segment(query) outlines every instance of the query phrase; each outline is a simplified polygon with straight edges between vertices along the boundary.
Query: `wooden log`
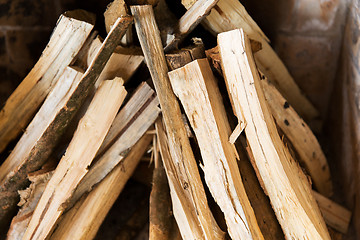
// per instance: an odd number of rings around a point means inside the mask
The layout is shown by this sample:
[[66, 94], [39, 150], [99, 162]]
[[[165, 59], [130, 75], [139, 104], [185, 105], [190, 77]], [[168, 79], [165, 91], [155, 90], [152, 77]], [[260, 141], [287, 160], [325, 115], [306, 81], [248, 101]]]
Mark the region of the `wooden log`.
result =
[[183, 239], [222, 239], [224, 235], [217, 225], [208, 206], [204, 188], [201, 181], [197, 166], [181, 116], [180, 108], [175, 96], [172, 91], [167, 73], [168, 71], [159, 33], [155, 21], [152, 6], [146, 6], [132, 6], [131, 11], [135, 20], [135, 25], [139, 40], [158, 96], [169, 140], [169, 147], [173, 163], [176, 168], [177, 179], [175, 183], [177, 188], [177, 194], [181, 194], [181, 202], [178, 198], [173, 201], [174, 214], [180, 229]]
[[328, 197], [332, 196], [332, 184], [329, 166], [326, 158], [317, 139], [309, 127], [284, 98], [276, 88], [264, 78], [261, 82], [263, 88], [265, 97], [272, 114], [275, 119], [277, 124], [289, 140], [298, 154], [300, 162], [310, 176], [315, 187], [320, 193]]
[[232, 239], [263, 239], [263, 237], [255, 217], [254, 212], [247, 197], [241, 178], [236, 159], [238, 155], [234, 145], [229, 142], [229, 137], [231, 132], [220, 92], [218, 88], [207, 59], [200, 59], [192, 62], [179, 69], [169, 72], [170, 81], [176, 96], [180, 99], [198, 141], [203, 161], [202, 168], [205, 174], [205, 180], [213, 197], [223, 212], [228, 227], [228, 231]]
[[[220, 0], [211, 13], [203, 22], [206, 27], [215, 35], [219, 33], [241, 28], [245, 31], [250, 38], [259, 42], [262, 44], [262, 50], [255, 54], [256, 63], [259, 68], [269, 79], [294, 108], [300, 116], [302, 116], [307, 122], [316, 118], [319, 114], [317, 110], [301, 91], [281, 60], [269, 44], [268, 39], [252, 18], [246, 11], [242, 4], [237, 0]], [[182, 0], [182, 4], [188, 9], [198, 0]]]
[[174, 48], [178, 48], [178, 44], [209, 14], [212, 9], [217, 3], [220, 0], [200, 0], [195, 2], [179, 20], [175, 28], [173, 35], [169, 39], [166, 44], [164, 51], [167, 52], [174, 49]]
[[153, 123], [154, 123], [160, 112], [158, 100], [154, 91], [144, 81], [137, 89], [126, 105], [121, 110], [114, 120], [111, 127], [100, 148], [95, 159], [95, 163], [81, 181], [67, 204], [63, 205], [65, 209], [73, 206], [83, 194], [91, 191], [93, 187], [108, 175], [127, 155], [134, 145], [145, 133]]
[[352, 213], [348, 210], [335, 202], [316, 192], [316, 191], [312, 191], [315, 198], [319, 205], [320, 210], [324, 217], [324, 219], [327, 225], [340, 232], [344, 234], [346, 234], [348, 230], [351, 218]]
[[265, 100], [256, 66], [251, 52], [250, 43], [243, 30], [235, 30], [219, 34], [218, 41], [222, 63], [222, 67], [231, 101], [235, 114], [240, 122], [246, 122], [245, 133], [251, 149], [254, 155], [255, 165], [263, 182], [264, 186], [286, 238], [304, 239], [330, 239], [326, 226], [315, 200], [311, 193], [311, 187], [302, 171], [297, 164], [291, 157], [278, 135], [276, 127]]
[[85, 90], [80, 85], [82, 78], [82, 73], [72, 68], [67, 68], [50, 93], [42, 106], [9, 156], [0, 167], [0, 222], [6, 223], [10, 221], [7, 216], [16, 209], [16, 205], [19, 197], [17, 191], [23, 189], [28, 185], [28, 181], [27, 177], [29, 173], [38, 170], [48, 159], [56, 145], [59, 141], [69, 122], [79, 108], [82, 102], [76, 97]]
[[124, 16], [128, 14], [128, 12], [126, 4], [124, 0], [114, 0], [108, 5], [106, 10], [104, 13], [104, 17], [106, 32], [109, 33], [116, 20], [122, 16]]
[[62, 204], [70, 198], [77, 185], [88, 171], [88, 167], [91, 163], [95, 155], [106, 135], [126, 94], [122, 79], [116, 77], [116, 79], [103, 82], [94, 97], [84, 117], [82, 118], [65, 154], [56, 169], [53, 176], [47, 185], [41, 198], [34, 212], [28, 227], [24, 235], [23, 239], [46, 239], [51, 233], [58, 219], [62, 214], [64, 210]]
[[[260, 73], [261, 84], [264, 92], [265, 97], [272, 114], [281, 130], [291, 142], [299, 156], [300, 164], [306, 169], [308, 174], [310, 175], [317, 190], [322, 194], [328, 197], [332, 195], [332, 184], [330, 171], [327, 160], [315, 136], [306, 123], [305, 123], [288, 102], [274, 86], [266, 80], [266, 77]], [[214, 68], [222, 75], [221, 66], [221, 58], [217, 47], [207, 51], [206, 54], [212, 63]], [[230, 141], [234, 141], [234, 139], [230, 139]]]
[[77, 20], [82, 16], [73, 12], [69, 12], [61, 15], [50, 39], [39, 60], [30, 72], [12, 94], [6, 102], [0, 113], [0, 153], [4, 150], [8, 144], [18, 136], [31, 120], [34, 115], [67, 66], [68, 66], [82, 46], [93, 28], [94, 22], [88, 22]]
[[152, 135], [144, 135], [134, 146], [126, 157], [119, 156], [117, 157], [122, 159], [118, 165], [114, 168], [112, 172], [108, 175], [90, 192], [88, 196], [84, 196], [81, 200], [77, 202], [75, 206], [68, 211], [61, 220], [58, 226], [52, 235], [50, 239], [71, 239], [78, 240], [83, 239], [85, 240], [94, 238], [101, 224], [112, 206], [120, 194], [126, 183], [134, 171], [142, 156], [145, 152], [152, 139]]

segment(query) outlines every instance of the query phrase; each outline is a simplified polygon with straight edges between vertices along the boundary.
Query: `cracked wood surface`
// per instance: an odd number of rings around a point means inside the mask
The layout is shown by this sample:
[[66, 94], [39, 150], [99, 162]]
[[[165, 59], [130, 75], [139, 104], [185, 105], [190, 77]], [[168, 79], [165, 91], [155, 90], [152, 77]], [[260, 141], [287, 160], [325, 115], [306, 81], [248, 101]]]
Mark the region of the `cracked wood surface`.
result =
[[[147, 5], [143, 6], [131, 6], [131, 11], [134, 17], [136, 31], [157, 93], [167, 131], [170, 151], [173, 163], [176, 168], [178, 178], [176, 182], [178, 192], [176, 193], [181, 195], [181, 199], [173, 204], [175, 210], [174, 213], [182, 235], [184, 239], [221, 239], [225, 236], [217, 225], [209, 208], [204, 188], [198, 171], [197, 166], [181, 116], [179, 104], [172, 90], [168, 76], [168, 71], [160, 37], [160, 34], [156, 24], [153, 11], [151, 6]], [[186, 222], [179, 222], [179, 214], [183, 216], [190, 213], [192, 214]]]
[[192, 62], [179, 69], [169, 72], [170, 81], [173, 89], [176, 95], [180, 100], [196, 136], [200, 149], [203, 161], [202, 168], [205, 174], [205, 179], [212, 195], [224, 214], [229, 233], [232, 239], [263, 239], [263, 237], [243, 185], [238, 167], [236, 161], [238, 156], [234, 145], [229, 142], [229, 138], [231, 131], [223, 104], [221, 95], [207, 59], [200, 59]]
[[259, 173], [276, 215], [287, 239], [330, 239], [326, 226], [316, 202], [311, 193], [311, 187], [305, 176], [299, 166], [291, 157], [281, 140], [279, 136], [273, 119], [268, 108], [260, 83], [260, 81], [251, 50], [250, 43], [243, 30], [235, 30], [219, 34], [218, 41], [222, 63], [222, 67], [227, 87], [235, 115], [242, 118], [241, 120], [246, 122], [245, 133], [251, 149], [254, 155], [255, 167]]

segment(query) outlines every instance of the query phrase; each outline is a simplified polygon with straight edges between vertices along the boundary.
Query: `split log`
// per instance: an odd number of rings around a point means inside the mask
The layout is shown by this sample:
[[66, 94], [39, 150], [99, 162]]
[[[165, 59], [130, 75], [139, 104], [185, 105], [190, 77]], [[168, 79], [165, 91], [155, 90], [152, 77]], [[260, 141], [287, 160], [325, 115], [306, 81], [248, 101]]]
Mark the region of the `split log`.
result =
[[102, 83], [94, 97], [84, 117], [82, 118], [65, 154], [56, 169], [53, 176], [47, 185], [41, 198], [34, 212], [28, 227], [24, 235], [23, 239], [46, 239], [51, 233], [58, 219], [62, 214], [64, 210], [62, 204], [71, 197], [72, 193], [78, 184], [87, 172], [89, 166], [106, 135], [126, 94], [125, 88], [123, 86], [123, 81], [119, 78], [107, 81]]
[[327, 225], [340, 232], [344, 234], [346, 234], [347, 233], [351, 218], [352, 213], [348, 210], [340, 205], [329, 199], [323, 196], [315, 191], [313, 191], [313, 194], [315, 198], [319, 205], [320, 210], [322, 213], [324, 217], [324, 219]]
[[153, 123], [154, 123], [160, 112], [158, 100], [154, 91], [144, 82], [137, 89], [126, 105], [121, 110], [114, 120], [110, 129], [106, 137], [97, 153], [97, 156], [94, 161], [95, 163], [81, 181], [68, 203], [64, 205], [64, 208], [68, 208], [74, 205], [78, 199], [80, 199], [83, 194], [91, 191], [93, 187], [108, 175], [127, 155], [134, 145], [145, 133]]
[[[94, 23], [89, 13], [82, 11], [75, 11], [73, 12], [68, 12], [60, 16], [59, 20], [50, 40], [37, 63], [30, 72], [12, 94], [6, 102], [0, 113], [0, 153], [4, 150], [8, 144], [18, 136], [31, 120], [38, 109], [67, 66], [69, 65], [84, 43], [92, 30]], [[89, 22], [78, 20], [79, 18], [89, 21]]]
[[209, 14], [212, 9], [217, 3], [220, 0], [199, 0], [193, 4], [179, 20], [174, 29], [174, 32], [167, 42], [166, 46], [164, 49], [165, 53], [175, 48], [178, 48], [178, 44], [200, 23]]
[[261, 82], [263, 88], [266, 100], [275, 119], [277, 124], [289, 140], [299, 156], [299, 160], [302, 165], [310, 176], [315, 187], [321, 194], [330, 197], [332, 194], [332, 184], [329, 166], [326, 158], [317, 139], [309, 127], [284, 98], [276, 88], [264, 78]]
[[[329, 166], [326, 158], [315, 136], [306, 123], [305, 123], [288, 102], [274, 86], [266, 80], [264, 76], [261, 73], [261, 83], [265, 97], [272, 114], [281, 130], [291, 142], [299, 156], [300, 162], [310, 176], [317, 190], [322, 194], [328, 197], [332, 195], [332, 184]], [[206, 54], [212, 63], [214, 68], [222, 75], [221, 66], [221, 60], [218, 47], [206, 51]], [[230, 139], [230, 141], [234, 141], [236, 139]]]
[[104, 13], [104, 17], [106, 32], [109, 33], [116, 20], [122, 16], [128, 15], [127, 7], [125, 1], [123, 0], [114, 0], [114, 1], [110, 3], [107, 7], [106, 11]]
[[254, 155], [255, 167], [259, 173], [276, 215], [287, 239], [295, 238], [298, 239], [330, 239], [326, 226], [316, 202], [311, 193], [311, 187], [301, 169], [291, 157], [281, 140], [279, 136], [273, 119], [268, 108], [262, 89], [258, 73], [252, 54], [249, 41], [243, 30], [235, 30], [228, 32], [219, 34], [218, 41], [222, 63], [223, 72], [233, 108], [239, 122], [246, 122], [245, 133], [251, 149]]
[[139, 40], [159, 99], [168, 136], [170, 151], [172, 158], [172, 163], [176, 168], [176, 182], [173, 182], [176, 187], [176, 192], [177, 196], [172, 195], [174, 214], [180, 229], [183, 239], [222, 239], [224, 235], [217, 225], [209, 208], [204, 188], [198, 171], [197, 166], [181, 116], [181, 112], [179, 104], [171, 88], [167, 73], [168, 71], [158, 29], [156, 25], [152, 7], [148, 6], [132, 6], [131, 11], [134, 16], [135, 25]]
[[195, 37], [194, 41], [194, 45], [189, 47], [183, 48], [181, 50], [177, 51], [174, 53], [170, 53], [165, 55], [167, 63], [168, 66], [170, 70], [174, 70], [184, 66], [194, 60], [203, 58], [206, 56], [205, 53], [205, 49], [201, 39], [196, 39]]
[[[319, 116], [317, 109], [312, 104], [303, 94], [279, 57], [271, 47], [266, 36], [247, 12], [242, 4], [237, 0], [220, 0], [211, 13], [203, 22], [208, 29], [215, 35], [219, 33], [241, 28], [245, 31], [250, 38], [259, 42], [262, 44], [262, 50], [255, 54], [256, 63], [259, 68], [269, 79], [294, 108], [305, 120], [310, 121]], [[182, 0], [182, 4], [188, 9], [196, 2], [200, 0]]]
[[84, 196], [81, 200], [77, 202], [75, 206], [65, 213], [58, 226], [51, 237], [51, 239], [69, 239], [78, 240], [83, 239], [85, 240], [94, 238], [105, 217], [120, 194], [126, 183], [134, 171], [142, 156], [145, 152], [152, 139], [152, 135], [144, 135], [134, 146], [129, 153], [124, 159], [120, 156], [117, 157], [121, 159], [118, 165], [90, 192], [88, 196]]
[[56, 145], [59, 141], [69, 122], [81, 105], [81, 101], [77, 97], [85, 91], [80, 85], [82, 81], [82, 73], [72, 68], [67, 68], [50, 93], [42, 106], [9, 156], [0, 167], [0, 223], [5, 224], [10, 221], [7, 216], [16, 210], [16, 206], [19, 197], [17, 191], [23, 189], [28, 185], [28, 181], [27, 177], [29, 173], [38, 170], [48, 159]]
[[228, 227], [228, 231], [232, 239], [263, 239], [263, 237], [243, 185], [237, 163], [238, 154], [234, 145], [228, 141], [231, 132], [220, 92], [218, 88], [207, 59], [200, 59], [192, 62], [179, 69], [169, 72], [170, 81], [176, 96], [180, 99], [198, 141], [203, 161], [202, 168], [205, 174], [205, 180], [213, 197], [223, 212]]

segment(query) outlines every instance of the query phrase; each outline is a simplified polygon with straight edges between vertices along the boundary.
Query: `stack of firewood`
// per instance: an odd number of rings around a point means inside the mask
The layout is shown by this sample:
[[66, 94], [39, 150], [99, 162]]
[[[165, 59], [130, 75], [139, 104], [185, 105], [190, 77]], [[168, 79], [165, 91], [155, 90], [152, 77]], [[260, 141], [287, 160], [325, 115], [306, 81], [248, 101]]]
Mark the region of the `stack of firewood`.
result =
[[[318, 112], [300, 90], [282, 62], [271, 47], [267, 38], [238, 0], [183, 0], [182, 4], [189, 10], [177, 20], [167, 7], [165, 1], [132, 1], [114, 0], [105, 13], [106, 39], [99, 37], [94, 29], [94, 15], [81, 10], [67, 12], [60, 16], [49, 42], [35, 66], [9, 98], [0, 113], [0, 150], [6, 158], [0, 168], [0, 228], [7, 233], [6, 239], [93, 239], [108, 213], [141, 160], [153, 165], [149, 205], [149, 239], [320, 239], [341, 238], [341, 233], [347, 233], [351, 213], [331, 200], [332, 182], [326, 158], [315, 136], [307, 124], [318, 116]], [[192, 45], [186, 47], [186, 38], [199, 23], [217, 37], [217, 46], [207, 51], [201, 39], [194, 37]], [[126, 87], [130, 81], [140, 82], [135, 89]], [[147, 69], [151, 75], [151, 80], [138, 73]], [[9, 147], [15, 143], [9, 154]]]

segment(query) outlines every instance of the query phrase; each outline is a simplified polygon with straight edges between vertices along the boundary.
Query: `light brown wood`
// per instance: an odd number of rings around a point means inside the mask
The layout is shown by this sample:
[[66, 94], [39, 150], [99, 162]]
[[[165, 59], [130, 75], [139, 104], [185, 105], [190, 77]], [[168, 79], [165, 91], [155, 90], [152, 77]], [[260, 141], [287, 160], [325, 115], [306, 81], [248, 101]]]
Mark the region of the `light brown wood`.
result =
[[216, 5], [219, 0], [199, 0], [190, 7], [186, 12], [179, 20], [175, 27], [173, 35], [168, 37], [169, 39], [164, 50], [166, 52], [178, 47], [178, 44], [203, 20], [206, 16], [210, 14], [211, 9]]
[[79, 123], [73, 138], [70, 143], [65, 154], [56, 169], [51, 179], [47, 185], [41, 198], [37, 206], [27, 229], [22, 240], [31, 239], [46, 239], [50, 234], [59, 218], [62, 214], [64, 210], [62, 206], [71, 196], [73, 191], [84, 176], [88, 172], [88, 168], [107, 133], [126, 94], [122, 79], [116, 77], [116, 79], [103, 82], [97, 91], [86, 113]]
[[324, 219], [327, 225], [340, 232], [344, 234], [346, 234], [348, 230], [351, 219], [352, 213], [347, 209], [333, 201], [320, 194], [313, 190], [313, 194], [315, 198], [318, 203], [320, 210], [324, 217]]
[[83, 194], [91, 191], [93, 187], [109, 174], [127, 155], [134, 145], [145, 133], [153, 123], [154, 123], [160, 112], [158, 100], [154, 91], [145, 82], [140, 85], [127, 103], [121, 110], [114, 120], [110, 129], [97, 153], [96, 162], [91, 166], [89, 171], [81, 181], [69, 201], [67, 208], [72, 207], [75, 203]]
[[254, 155], [255, 166], [260, 176], [279, 222], [287, 239], [330, 239], [326, 226], [315, 200], [312, 196], [310, 185], [302, 171], [297, 164], [291, 157], [281, 140], [277, 132], [276, 126], [268, 108], [261, 86], [260, 80], [251, 50], [250, 43], [243, 30], [235, 30], [219, 34], [218, 41], [222, 63], [221, 64], [234, 112], [238, 119], [246, 123], [245, 133], [251, 149]]
[[110, 32], [111, 28], [116, 21], [119, 17], [127, 15], [127, 8], [126, 4], [124, 0], [114, 0], [108, 5], [106, 11], [105, 10], [104, 15], [105, 27], [107, 32]]
[[207, 59], [200, 59], [192, 62], [179, 69], [169, 72], [170, 81], [173, 89], [176, 95], [180, 100], [196, 136], [200, 149], [203, 161], [202, 168], [205, 174], [205, 180], [213, 197], [224, 213], [229, 233], [232, 239], [264, 239], [258, 225], [253, 210], [247, 197], [236, 161], [238, 156], [234, 145], [229, 142], [229, 138], [231, 131], [222, 101], [221, 95]]
[[[259, 68], [275, 85], [280, 92], [285, 97], [298, 113], [301, 116], [307, 121], [316, 118], [319, 114], [317, 110], [307, 98], [303, 94], [288, 71], [283, 63], [269, 44], [268, 39], [252, 18], [246, 11], [243, 5], [237, 0], [220, 0], [208, 17], [203, 22], [206, 28], [210, 30], [215, 36], [219, 33], [241, 28], [245, 31], [250, 38], [261, 43], [263, 49], [255, 54], [256, 63]], [[200, 0], [182, 0], [182, 4], [188, 9], [196, 2]]]
[[[169, 146], [173, 163], [176, 168], [177, 179], [174, 185], [176, 185], [178, 190], [176, 194], [181, 194], [181, 199], [173, 199], [174, 214], [180, 229], [183, 239], [222, 239], [224, 235], [217, 225], [208, 206], [204, 188], [201, 181], [197, 166], [181, 116], [180, 108], [175, 96], [172, 91], [167, 73], [168, 71], [158, 29], [155, 22], [153, 11], [151, 6], [146, 6], [132, 6], [131, 11], [134, 17], [137, 34], [158, 96], [168, 136]], [[183, 221], [184, 217], [188, 217], [187, 221]], [[187, 213], [192, 215], [186, 216]]]
[[277, 124], [281, 129], [282, 131], [290, 141], [299, 156], [299, 160], [302, 166], [306, 169], [307, 173], [311, 176], [312, 182], [317, 190], [322, 194], [328, 197], [332, 196], [332, 184], [329, 166], [326, 158], [317, 139], [309, 127], [284, 98], [276, 88], [264, 78], [261, 82], [264, 90], [265, 97], [272, 114], [274, 117]]
[[18, 197], [17, 191], [25, 188], [28, 184], [27, 175], [31, 172], [38, 170], [48, 159], [56, 145], [59, 141], [69, 122], [79, 108], [82, 102], [81, 99], [74, 100], [77, 94], [85, 90], [79, 86], [82, 81], [82, 73], [72, 68], [67, 68], [56, 84], [53, 89], [49, 94], [44, 103], [29, 125], [19, 141], [9, 156], [0, 167], [0, 220], [7, 214], [7, 212], [15, 210]]
[[10, 142], [16, 138], [28, 124], [39, 107], [62, 74], [64, 70], [71, 62], [86, 40], [92, 29], [94, 22], [90, 23], [68, 16], [65, 14], [60, 16], [56, 27], [50, 39], [39, 60], [30, 72], [11, 95], [0, 112], [0, 152], [2, 152]]
[[152, 139], [152, 135], [144, 135], [134, 146], [126, 157], [118, 156], [120, 162], [89, 194], [89, 195], [78, 201], [74, 207], [67, 212], [61, 220], [58, 227], [54, 232], [50, 239], [59, 240], [57, 239], [88, 240], [94, 238], [100, 226], [114, 203], [120, 194], [126, 183], [133, 173], [141, 158], [145, 152]]

